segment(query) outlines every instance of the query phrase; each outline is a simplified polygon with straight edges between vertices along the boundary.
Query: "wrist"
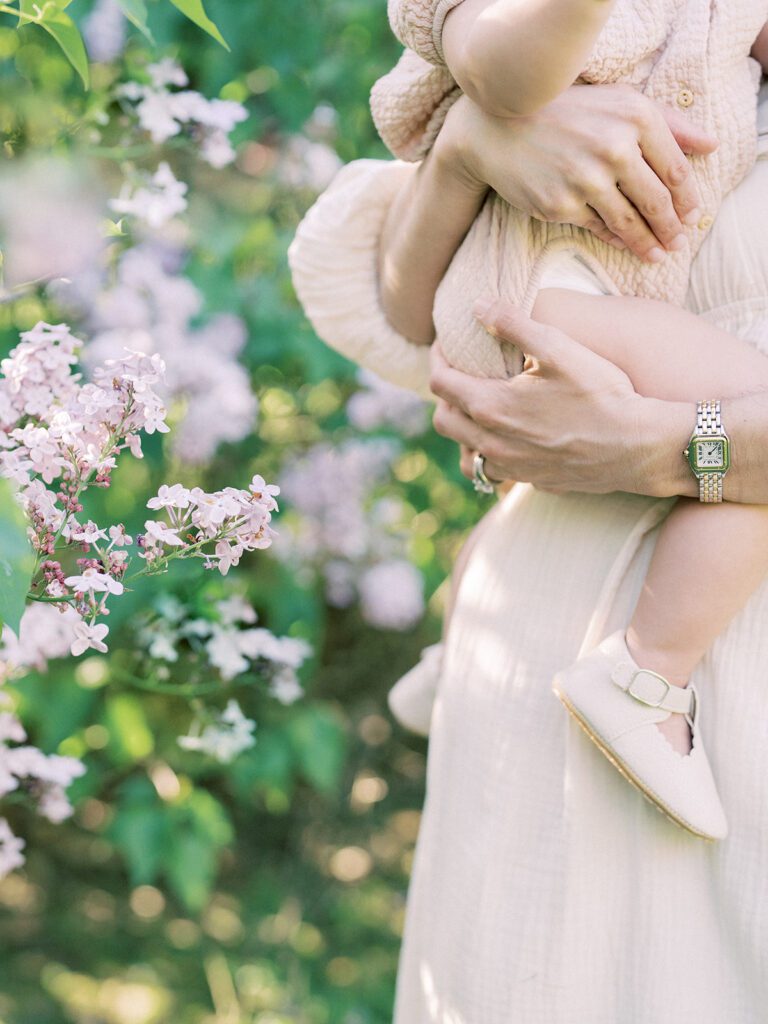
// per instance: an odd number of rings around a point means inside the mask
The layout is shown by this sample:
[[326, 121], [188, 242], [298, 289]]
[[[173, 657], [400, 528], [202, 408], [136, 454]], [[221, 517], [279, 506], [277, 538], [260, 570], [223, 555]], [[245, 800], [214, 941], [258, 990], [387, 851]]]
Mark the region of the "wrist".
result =
[[443, 182], [468, 194], [484, 198], [489, 189], [489, 185], [478, 160], [472, 142], [478, 118], [483, 113], [466, 97], [460, 97], [450, 109], [430, 155], [433, 163], [434, 172]]
[[672, 402], [643, 398], [638, 403], [634, 425], [634, 437], [628, 446], [628, 456], [635, 463], [631, 490], [635, 493], [656, 497], [698, 496], [698, 484], [682, 454], [691, 435], [692, 426], [696, 421], [696, 404], [687, 402]]

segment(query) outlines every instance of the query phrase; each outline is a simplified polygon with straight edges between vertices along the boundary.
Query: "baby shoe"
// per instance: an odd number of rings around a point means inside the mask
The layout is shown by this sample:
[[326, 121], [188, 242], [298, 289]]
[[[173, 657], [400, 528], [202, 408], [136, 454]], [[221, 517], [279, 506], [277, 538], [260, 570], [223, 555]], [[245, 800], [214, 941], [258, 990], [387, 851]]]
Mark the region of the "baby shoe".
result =
[[[673, 821], [695, 835], [709, 840], [722, 839], [727, 835], [727, 823], [704, 747], [700, 729], [700, 698], [690, 682], [685, 688], [674, 686], [661, 676], [638, 666], [631, 656], [622, 630], [609, 636], [595, 650], [555, 677], [552, 688], [566, 708], [610, 762], [653, 803]], [[672, 713], [684, 713], [692, 734], [692, 749], [686, 756], [677, 753], [656, 726]]]
[[432, 710], [442, 667], [443, 643], [438, 643], [427, 647], [421, 652], [420, 661], [394, 684], [388, 695], [388, 702], [391, 712], [399, 723], [415, 733], [426, 737], [429, 733]]

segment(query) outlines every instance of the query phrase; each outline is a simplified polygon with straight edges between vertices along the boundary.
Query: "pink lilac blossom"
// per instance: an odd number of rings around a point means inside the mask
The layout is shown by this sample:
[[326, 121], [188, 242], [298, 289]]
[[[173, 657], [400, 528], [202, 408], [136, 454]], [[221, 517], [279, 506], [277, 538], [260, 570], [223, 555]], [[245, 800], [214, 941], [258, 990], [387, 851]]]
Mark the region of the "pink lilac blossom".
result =
[[423, 579], [417, 568], [405, 560], [399, 559], [374, 565], [363, 572], [358, 581], [361, 604], [361, 613], [366, 621], [377, 628], [403, 631], [410, 628], [416, 624], [424, 613]]
[[8, 626], [4, 627], [0, 636], [0, 683], [23, 675], [31, 669], [45, 671], [48, 661], [66, 656], [75, 637], [75, 626], [81, 620], [72, 607], [38, 603], [34, 603], [27, 606], [22, 618], [18, 637]]
[[94, 178], [93, 170], [70, 150], [66, 158], [20, 156], [0, 163], [0, 233], [3, 256], [3, 290], [27, 286], [31, 283], [91, 274], [98, 265], [105, 246], [103, 226], [103, 185]]
[[351, 424], [361, 431], [369, 431], [384, 427], [394, 428], [404, 437], [413, 437], [424, 433], [429, 424], [429, 405], [414, 393], [385, 381], [368, 370], [360, 370], [357, 376], [362, 388], [347, 401], [346, 412]]
[[75, 636], [70, 648], [71, 654], [76, 657], [82, 655], [88, 648], [104, 654], [108, 649], [104, 640], [109, 630], [107, 624], [90, 625], [83, 621], [75, 624], [74, 630]]
[[[347, 607], [360, 598], [364, 617], [378, 628], [409, 628], [424, 611], [421, 573], [406, 561], [406, 536], [399, 524], [407, 520], [407, 512], [400, 498], [379, 494], [390, 479], [392, 461], [400, 450], [394, 441], [379, 439], [352, 439], [335, 446], [325, 443], [314, 446], [285, 470], [280, 481], [290, 510], [282, 520], [280, 540], [274, 552], [294, 566], [301, 577], [309, 581], [314, 573], [324, 581], [327, 602], [338, 607]], [[375, 583], [378, 578], [386, 578], [387, 572], [398, 592], [390, 595], [391, 606], [384, 607], [384, 598], [378, 598]]]
[[277, 174], [282, 183], [292, 189], [307, 189], [314, 193], [320, 193], [329, 185], [340, 169], [343, 163], [335, 150], [324, 142], [313, 141], [302, 135], [294, 135], [284, 143], [277, 165]]
[[87, 17], [82, 21], [82, 31], [90, 58], [97, 62], [111, 62], [121, 55], [126, 44], [127, 27], [126, 18], [117, 0], [97, 0]]
[[[40, 324], [22, 335], [20, 343], [0, 365], [0, 472], [18, 481], [20, 502], [29, 519], [29, 536], [39, 560], [32, 595], [69, 603], [83, 620], [68, 643], [72, 653], [105, 649], [106, 627], [96, 625], [97, 617], [107, 614], [106, 599], [123, 594], [131, 540], [120, 524], [107, 530], [91, 520], [78, 522], [81, 494], [91, 486], [107, 487], [119, 452], [127, 448], [140, 456], [131, 440], [141, 433], [168, 432], [164, 406], [155, 389], [162, 379], [164, 365], [159, 356], [132, 352], [95, 367], [88, 384], [74, 371], [79, 344], [66, 325]], [[213, 493], [166, 484], [149, 503], [152, 509], [163, 509], [169, 521], [149, 519], [137, 541], [144, 564], [141, 573], [164, 571], [170, 558], [204, 557], [206, 566], [225, 574], [244, 552], [270, 546], [273, 534], [270, 524], [279, 489], [255, 475], [248, 489], [225, 488]], [[65, 575], [59, 560], [61, 546], [79, 546], [83, 556], [76, 560], [78, 571]]]
[[180, 408], [173, 423], [172, 447], [175, 454], [189, 464], [208, 462], [222, 443], [240, 441], [252, 431], [259, 407], [247, 372], [237, 359], [247, 340], [244, 321], [230, 314], [217, 314], [201, 327], [190, 327], [190, 321], [201, 313], [203, 298], [189, 280], [167, 270], [168, 256], [157, 244], [147, 242], [128, 251], [120, 260], [113, 287], [83, 298], [89, 309], [93, 337], [83, 355], [86, 369], [122, 352], [126, 346], [158, 354], [166, 366], [161, 392], [169, 404]]

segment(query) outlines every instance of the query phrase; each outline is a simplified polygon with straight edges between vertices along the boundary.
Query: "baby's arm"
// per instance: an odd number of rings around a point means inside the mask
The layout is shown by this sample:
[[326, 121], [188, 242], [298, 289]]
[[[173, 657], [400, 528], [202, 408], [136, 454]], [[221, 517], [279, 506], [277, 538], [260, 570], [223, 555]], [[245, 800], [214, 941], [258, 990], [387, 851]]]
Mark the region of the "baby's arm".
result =
[[596, 296], [555, 288], [539, 292], [533, 311], [533, 318], [560, 328], [588, 348], [619, 366], [629, 377], [636, 391], [643, 396], [668, 401], [691, 401], [733, 397], [768, 388], [768, 359], [748, 343], [729, 334], [705, 320], [680, 308], [656, 301], [629, 297]]
[[613, 0], [464, 0], [447, 15], [442, 34], [443, 53], [449, 69], [463, 91], [489, 113], [502, 117], [529, 115], [553, 100], [576, 80], [613, 6]]
[[409, 187], [401, 190], [389, 210], [379, 246], [379, 275], [381, 304], [388, 321], [396, 331], [416, 344], [429, 345], [434, 340], [433, 308], [436, 291], [453, 257], [484, 203], [489, 188], [463, 175], [451, 150], [443, 152], [443, 136], [439, 136], [432, 150], [423, 161]]
[[759, 62], [766, 73], [768, 73], [768, 24], [764, 25], [755, 42], [752, 48], [751, 56]]

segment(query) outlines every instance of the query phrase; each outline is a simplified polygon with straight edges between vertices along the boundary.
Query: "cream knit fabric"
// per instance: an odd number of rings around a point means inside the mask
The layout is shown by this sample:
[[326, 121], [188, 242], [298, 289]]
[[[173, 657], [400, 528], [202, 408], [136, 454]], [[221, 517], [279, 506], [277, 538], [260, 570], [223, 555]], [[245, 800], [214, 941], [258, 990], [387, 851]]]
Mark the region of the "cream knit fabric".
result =
[[[548, 253], [565, 248], [579, 252], [609, 290], [681, 304], [686, 294], [691, 264], [725, 196], [744, 176], [754, 162], [756, 101], [759, 69], [748, 53], [768, 14], [766, 0], [618, 0], [580, 79], [590, 84], [627, 83], [659, 102], [684, 108], [691, 120], [716, 133], [721, 145], [713, 155], [691, 161], [706, 211], [699, 225], [689, 230], [690, 251], [669, 255], [661, 265], [649, 266], [627, 252], [619, 252], [578, 227], [535, 221], [492, 194], [457, 253], [436, 297], [435, 325], [445, 354], [454, 366], [480, 376], [504, 376], [519, 371], [517, 354], [500, 348], [474, 321], [468, 296], [483, 293], [500, 294], [530, 309]], [[400, 38], [419, 53], [406, 51], [398, 65], [373, 88], [372, 109], [379, 131], [395, 154], [409, 160], [419, 159], [430, 147], [450, 105], [460, 93], [442, 60], [440, 37], [444, 17], [460, 0], [389, 0], [390, 19]]]

